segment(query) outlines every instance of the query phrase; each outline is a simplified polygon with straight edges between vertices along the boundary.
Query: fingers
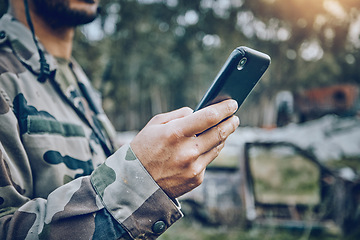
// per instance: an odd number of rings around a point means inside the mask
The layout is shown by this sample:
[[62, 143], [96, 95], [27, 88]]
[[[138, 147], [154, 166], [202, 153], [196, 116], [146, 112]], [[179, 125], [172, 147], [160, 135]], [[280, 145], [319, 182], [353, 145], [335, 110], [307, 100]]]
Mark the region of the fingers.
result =
[[174, 127], [178, 128], [182, 133], [183, 136], [190, 137], [203, 132], [219, 123], [236, 112], [238, 105], [235, 100], [227, 100], [222, 102], [209, 106], [196, 112], [192, 114], [177, 120], [176, 123], [174, 121]]
[[166, 113], [159, 114], [153, 117], [149, 122], [149, 124], [165, 124], [175, 119], [182, 118], [186, 116], [190, 115], [194, 112], [193, 111], [191, 108], [187, 107], [182, 107], [184, 108], [179, 109]]
[[213, 148], [209, 151], [199, 157], [200, 162], [202, 162], [206, 163], [204, 170], [205, 170], [206, 166], [210, 164], [220, 153], [223, 148], [224, 148], [225, 144], [225, 142], [222, 142], [222, 143]]
[[224, 121], [210, 129], [199, 135], [196, 139], [199, 150], [199, 152], [203, 152], [206, 153], [211, 150], [224, 143], [228, 136], [234, 132], [239, 125], [240, 123], [239, 119], [237, 116], [233, 116], [228, 119]]
[[232, 116], [237, 108], [237, 103], [232, 100], [228, 100], [208, 107], [193, 113], [190, 108], [184, 108], [168, 113], [158, 115], [149, 122], [148, 126], [144, 127], [131, 142], [132, 149], [143, 165], [158, 184], [169, 196], [177, 197], [191, 190], [202, 182], [206, 166], [217, 157], [227, 138], [235, 130], [239, 123], [238, 117]]
[[224, 142], [198, 157], [197, 161], [192, 162], [191, 167], [189, 167], [188, 178], [188, 183], [191, 187], [192, 189], [198, 186], [203, 182], [205, 170], [208, 164], [209, 164], [218, 156], [220, 152], [223, 148], [225, 144]]
[[[239, 119], [237, 116], [233, 116], [216, 126], [210, 129], [197, 137], [188, 138], [189, 140], [187, 143], [186, 151], [184, 151], [180, 159], [186, 162], [185, 163], [189, 165], [190, 172], [194, 177], [194, 179], [197, 179], [202, 171], [205, 170], [206, 166], [212, 162], [219, 154], [225, 145], [225, 141], [231, 133], [235, 131], [239, 124]], [[193, 152], [188, 150], [193, 149]]]

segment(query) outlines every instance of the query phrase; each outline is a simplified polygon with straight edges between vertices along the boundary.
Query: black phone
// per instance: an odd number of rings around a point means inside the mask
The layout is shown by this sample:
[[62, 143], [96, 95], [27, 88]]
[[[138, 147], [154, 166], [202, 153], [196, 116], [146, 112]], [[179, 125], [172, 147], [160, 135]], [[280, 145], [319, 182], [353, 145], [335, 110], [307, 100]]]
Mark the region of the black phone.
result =
[[230, 55], [213, 82], [197, 106], [194, 111], [199, 110], [209, 105], [217, 103], [230, 98], [235, 100], [238, 102], [239, 108], [245, 100], [267, 69], [270, 64], [270, 57], [266, 54], [250, 48], [248, 47], [242, 46], [235, 49]]

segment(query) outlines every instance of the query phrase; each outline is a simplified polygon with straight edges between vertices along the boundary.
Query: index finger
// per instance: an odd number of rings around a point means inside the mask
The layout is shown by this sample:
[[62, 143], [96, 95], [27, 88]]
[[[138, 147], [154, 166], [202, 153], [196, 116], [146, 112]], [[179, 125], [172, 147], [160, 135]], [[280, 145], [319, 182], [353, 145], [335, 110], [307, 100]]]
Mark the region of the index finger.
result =
[[180, 131], [184, 136], [189, 137], [199, 134], [212, 127], [234, 114], [238, 108], [238, 104], [235, 100], [229, 99], [231, 100], [226, 100], [216, 104], [209, 106], [180, 119], [175, 120], [170, 123], [176, 124], [179, 133]]

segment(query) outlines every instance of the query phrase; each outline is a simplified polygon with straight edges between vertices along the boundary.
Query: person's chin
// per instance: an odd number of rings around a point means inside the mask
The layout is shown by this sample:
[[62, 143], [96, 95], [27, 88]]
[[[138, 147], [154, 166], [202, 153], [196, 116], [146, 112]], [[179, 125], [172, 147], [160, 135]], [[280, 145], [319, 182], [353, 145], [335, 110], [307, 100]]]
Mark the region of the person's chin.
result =
[[98, 9], [99, 7], [97, 3], [89, 3], [85, 1], [94, 1], [92, 0], [80, 0], [80, 1], [71, 5], [70, 4], [70, 9], [76, 10], [78, 11], [82, 11], [87, 13], [91, 15], [94, 14], [96, 15], [98, 13]]

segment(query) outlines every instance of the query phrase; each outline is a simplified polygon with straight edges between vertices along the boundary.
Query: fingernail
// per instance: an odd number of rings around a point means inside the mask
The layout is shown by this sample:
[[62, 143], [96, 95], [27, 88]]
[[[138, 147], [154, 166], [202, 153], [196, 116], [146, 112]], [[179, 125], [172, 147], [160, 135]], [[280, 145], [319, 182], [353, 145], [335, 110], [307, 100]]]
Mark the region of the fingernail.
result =
[[237, 122], [237, 126], [241, 125], [240, 124], [240, 120], [238, 116], [234, 116]]
[[230, 104], [231, 104], [231, 108], [233, 109], [233, 112], [236, 112], [238, 108], [238, 104], [236, 100], [232, 100]]

